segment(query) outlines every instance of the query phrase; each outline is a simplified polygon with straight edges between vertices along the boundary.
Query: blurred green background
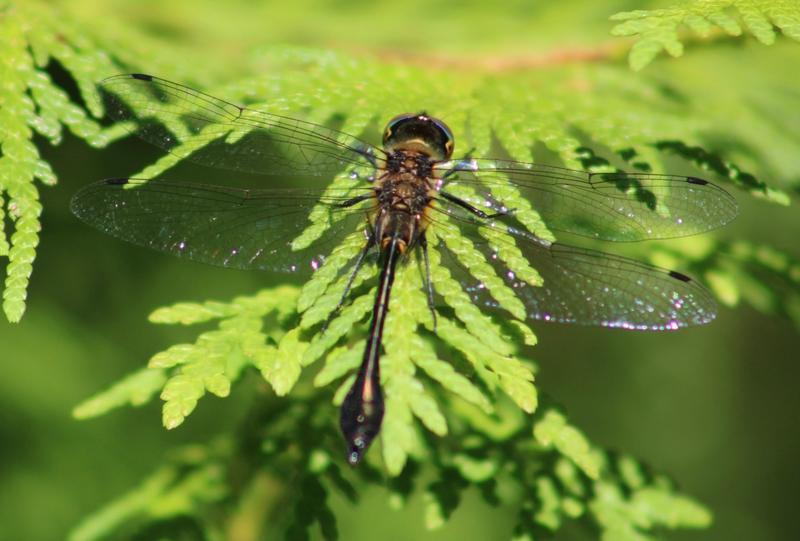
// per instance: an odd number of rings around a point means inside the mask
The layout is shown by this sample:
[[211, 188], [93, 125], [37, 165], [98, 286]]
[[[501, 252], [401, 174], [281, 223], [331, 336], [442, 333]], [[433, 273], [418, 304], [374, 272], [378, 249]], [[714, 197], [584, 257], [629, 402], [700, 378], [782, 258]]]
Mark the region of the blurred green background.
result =
[[[70, 137], [59, 147], [40, 146], [59, 177], [58, 187], [42, 190], [43, 230], [25, 317], [17, 326], [0, 319], [0, 540], [58, 540], [86, 514], [132, 486], [179, 443], [203, 440], [220, 429], [221, 420], [244, 410], [252, 397], [242, 391], [225, 400], [206, 398], [186, 425], [170, 433], [161, 428], [158, 402], [139, 409], [123, 409], [96, 421], [76, 422], [69, 412], [76, 403], [145, 363], [153, 353], [193, 335], [188, 330], [150, 325], [145, 318], [154, 308], [182, 300], [223, 299], [256, 291], [283, 277], [223, 270], [175, 260], [116, 241], [80, 224], [68, 211], [69, 197], [81, 186], [96, 179], [129, 174], [160, 154], [140, 141], [125, 140], [99, 152]], [[790, 322], [742, 307], [722, 310], [714, 325], [675, 334], [644, 334], [537, 325], [538, 389], [556, 398], [595, 444], [627, 451], [678, 480], [682, 490], [709, 506], [716, 516], [711, 530], [670, 534], [668, 539], [783, 540], [800, 538], [795, 508], [800, 487], [799, 366], [800, 335]], [[583, 46], [609, 40], [607, 15], [642, 6], [635, 2], [562, 3], [492, 2], [431, 3], [429, 12], [408, 12], [401, 3], [295, 1], [292, 7], [238, 0], [213, 8], [186, 0], [171, 2], [113, 0], [106, 2], [74, 2], [68, 9], [100, 26], [107, 17], [123, 18], [160, 42], [206, 55], [214, 73], [236, 72], [234, 58], [266, 43], [286, 43], [339, 49], [355, 54], [373, 53], [399, 59], [425, 55], [523, 55], [530, 50], [550, 50], [560, 46]], [[514, 512], [486, 508], [473, 497], [438, 533], [423, 531], [420, 500], [401, 512], [390, 510], [382, 494], [369, 494], [357, 508], [337, 501], [342, 540], [465, 539], [508, 539]], [[741, 195], [742, 215], [719, 236], [765, 242], [796, 256], [800, 218], [795, 207], [778, 207]], [[584, 539], [583, 534], [572, 526], [559, 533], [557, 539]], [[494, 25], [494, 32], [483, 33], [480, 25]]]

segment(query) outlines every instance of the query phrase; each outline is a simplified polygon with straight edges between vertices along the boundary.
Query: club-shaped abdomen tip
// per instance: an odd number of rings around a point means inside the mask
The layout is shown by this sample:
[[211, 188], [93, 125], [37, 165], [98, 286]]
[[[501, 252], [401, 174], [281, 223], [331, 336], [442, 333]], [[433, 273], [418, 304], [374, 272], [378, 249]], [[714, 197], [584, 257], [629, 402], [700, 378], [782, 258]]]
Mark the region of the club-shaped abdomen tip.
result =
[[347, 462], [354, 466], [361, 461], [370, 445], [379, 432], [384, 412], [384, 404], [379, 388], [365, 399], [364, 385], [357, 380], [346, 396], [341, 408], [340, 426], [347, 445]]
[[360, 447], [358, 443], [353, 443], [350, 447], [347, 456], [347, 460], [350, 465], [355, 466], [359, 464], [365, 453], [366, 449], [362, 447]]

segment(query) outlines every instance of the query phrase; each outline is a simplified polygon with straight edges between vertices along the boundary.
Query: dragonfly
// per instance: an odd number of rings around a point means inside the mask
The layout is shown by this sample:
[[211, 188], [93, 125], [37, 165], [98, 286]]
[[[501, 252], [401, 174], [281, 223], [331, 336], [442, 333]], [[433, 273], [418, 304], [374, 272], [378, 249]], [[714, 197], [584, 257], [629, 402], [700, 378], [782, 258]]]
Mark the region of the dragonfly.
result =
[[[414, 260], [424, 273], [423, 287], [435, 326], [436, 286], [431, 279], [429, 251], [436, 250], [471, 300], [487, 310], [505, 310], [498, 291], [512, 291], [525, 307], [525, 319], [646, 331], [668, 331], [709, 323], [717, 314], [712, 293], [690, 276], [627, 258], [558, 242], [530, 225], [538, 218], [552, 231], [617, 242], [675, 238], [708, 232], [729, 223], [737, 214], [737, 201], [721, 187], [697, 177], [637, 172], [590, 172], [502, 159], [453, 158], [455, 137], [446, 123], [425, 113], [400, 114], [387, 123], [380, 147], [333, 128], [269, 111], [269, 107], [244, 107], [170, 81], [146, 74], [115, 75], [98, 84], [108, 114], [146, 141], [184, 160], [240, 173], [311, 179], [311, 187], [238, 187], [157, 179], [109, 178], [82, 188], [71, 201], [72, 212], [86, 223], [112, 236], [182, 258], [229, 268], [273, 270], [307, 276], [323, 267], [334, 248], [355, 235], [363, 245], [339, 273], [348, 277], [337, 310], [345, 305], [356, 276], [365, 264], [377, 265], [379, 277], [362, 363], [340, 409], [340, 427], [347, 445], [347, 461], [358, 464], [379, 432], [385, 409], [380, 378], [382, 335], [398, 265]], [[457, 234], [488, 262], [496, 280], [475, 279], [446, 238]]]

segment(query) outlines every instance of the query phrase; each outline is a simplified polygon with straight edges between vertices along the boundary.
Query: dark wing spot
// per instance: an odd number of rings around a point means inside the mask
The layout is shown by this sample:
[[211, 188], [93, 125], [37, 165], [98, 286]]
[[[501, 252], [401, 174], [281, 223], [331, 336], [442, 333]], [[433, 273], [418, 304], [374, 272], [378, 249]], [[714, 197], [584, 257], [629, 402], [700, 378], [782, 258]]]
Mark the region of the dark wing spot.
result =
[[701, 185], [705, 185], [709, 184], [709, 182], [703, 179], [702, 179], [695, 177], [690, 176], [688, 177], [687, 178], [687, 182], [693, 184]]
[[132, 73], [131, 76], [132, 78], [145, 81], [151, 81], [153, 80], [153, 76], [145, 74], [137, 73]]
[[128, 183], [129, 182], [129, 178], [125, 177], [127, 178], [113, 178], [107, 179], [106, 178], [105, 183], [109, 185], [124, 185]]
[[688, 282], [692, 281], [690, 277], [686, 275], [676, 271], [669, 271], [669, 276], [676, 279], [684, 282]]

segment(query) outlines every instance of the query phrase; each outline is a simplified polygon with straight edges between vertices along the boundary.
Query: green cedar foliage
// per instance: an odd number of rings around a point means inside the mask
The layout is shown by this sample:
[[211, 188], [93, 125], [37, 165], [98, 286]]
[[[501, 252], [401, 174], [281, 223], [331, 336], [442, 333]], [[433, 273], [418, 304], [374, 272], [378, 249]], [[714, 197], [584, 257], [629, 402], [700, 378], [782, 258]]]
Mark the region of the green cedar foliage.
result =
[[615, 21], [623, 21], [612, 29], [612, 34], [619, 36], [637, 36], [637, 41], [631, 49], [629, 57], [630, 66], [637, 71], [651, 62], [655, 56], [663, 50], [675, 57], [682, 56], [684, 49], [677, 29], [682, 26], [702, 38], [708, 38], [715, 30], [731, 36], [741, 36], [744, 29], [763, 44], [770, 45], [776, 41], [775, 26], [787, 37], [800, 41], [800, 12], [794, 0], [693, 0], [668, 8], [649, 11], [643, 10], [619, 13], [610, 18]]
[[[650, 539], [662, 528], [703, 528], [712, 521], [709, 511], [631, 457], [598, 449], [533, 382], [537, 367], [530, 358], [536, 339], [512, 290], [506, 292], [470, 240], [432, 229], [475, 277], [487, 284], [511, 317], [505, 321], [484, 315], [432, 251], [432, 277], [443, 302], [435, 334], [416, 264], [400, 268], [385, 335], [382, 371], [387, 407], [381, 439], [358, 470], [345, 469], [333, 406], [341, 402], [360, 359], [374, 293], [375, 269], [367, 265], [358, 277], [349, 300], [322, 335], [319, 324], [331, 315], [345, 283], [338, 271], [361, 247], [357, 235], [347, 239], [305, 285], [273, 287], [226, 302], [182, 303], [153, 311], [151, 321], [158, 324], [205, 326], [192, 343], [176, 344], [152, 356], [149, 364], [74, 408], [75, 417], [86, 419], [162, 397], [164, 426], [171, 430], [185, 422], [206, 394], [228, 397], [249, 374], [266, 382], [244, 427], [222, 427], [217, 438], [177, 450], [138, 486], [85, 519], [70, 535], [74, 541], [192, 531], [207, 539], [222, 539], [270, 505], [293, 509], [283, 525], [291, 537], [304, 538], [317, 526], [327, 540], [339, 536], [327, 495], [335, 491], [355, 503], [366, 484], [382, 486], [393, 505], [402, 505], [412, 494], [424, 493], [426, 526], [438, 528], [457, 510], [463, 491], [475, 486], [489, 505], [514, 505], [519, 514], [514, 539], [535, 539], [560, 528], [565, 521], [581, 519], [607, 539]], [[800, 11], [793, 2], [703, 1], [667, 10], [619, 14], [615, 35], [638, 35], [639, 42], [614, 41], [560, 55], [516, 59], [478, 58], [471, 70], [458, 58], [413, 56], [403, 62], [319, 49], [276, 46], [258, 48], [233, 67], [209, 68], [189, 46], [161, 42], [130, 25], [108, 18], [96, 26], [81, 1], [62, 11], [35, 0], [0, 0], [0, 211], [0, 255], [8, 260], [3, 298], [6, 318], [17, 322], [22, 315], [40, 227], [39, 185], [54, 185], [57, 174], [41, 159], [34, 135], [58, 145], [64, 128], [98, 148], [125, 134], [124, 125], [101, 126], [102, 109], [93, 84], [114, 72], [149, 71], [201, 87], [218, 96], [324, 123], [337, 121], [343, 131], [374, 138], [376, 127], [398, 112], [425, 110], [448, 121], [462, 150], [478, 156], [500, 151], [522, 161], [550, 160], [573, 168], [695, 171], [739, 194], [786, 206], [800, 182], [800, 166], [794, 160], [800, 141], [786, 116], [799, 97], [785, 90], [790, 70], [770, 69], [800, 55], [796, 44], [780, 40], [770, 49], [743, 43], [728, 49], [713, 39], [692, 44], [694, 52], [679, 62], [663, 62], [653, 74], [634, 75], [621, 63], [619, 51], [630, 51], [630, 65], [639, 70], [663, 49], [676, 56], [683, 52], [675, 30], [681, 23], [704, 36], [713, 23], [732, 36], [742, 33], [733, 6], [747, 29], [763, 43], [776, 41], [772, 24], [795, 39]], [[800, 263], [768, 246], [748, 241], [727, 242], [710, 237], [633, 246], [632, 253], [665, 266], [687, 268], [708, 283], [724, 304], [747, 303], [760, 310], [787, 316], [800, 325]], [[763, 70], [762, 88], [748, 77], [733, 92], [721, 81], [699, 76], [714, 68], [732, 74], [744, 57]], [[550, 238], [533, 205], [508, 189], [502, 197], [531, 231]], [[65, 68], [80, 92], [73, 100], [49, 75], [53, 63]], [[520, 275], [536, 279], [535, 268], [512, 251], [500, 255]], [[156, 176], [176, 165], [179, 160], [169, 154], [135, 176]], [[742, 95], [755, 104], [729, 129], [725, 126]], [[210, 1], [191, 11], [194, 17], [214, 18]], [[297, 2], [298, 14], [310, 2]], [[764, 98], [763, 80], [772, 91]]]

